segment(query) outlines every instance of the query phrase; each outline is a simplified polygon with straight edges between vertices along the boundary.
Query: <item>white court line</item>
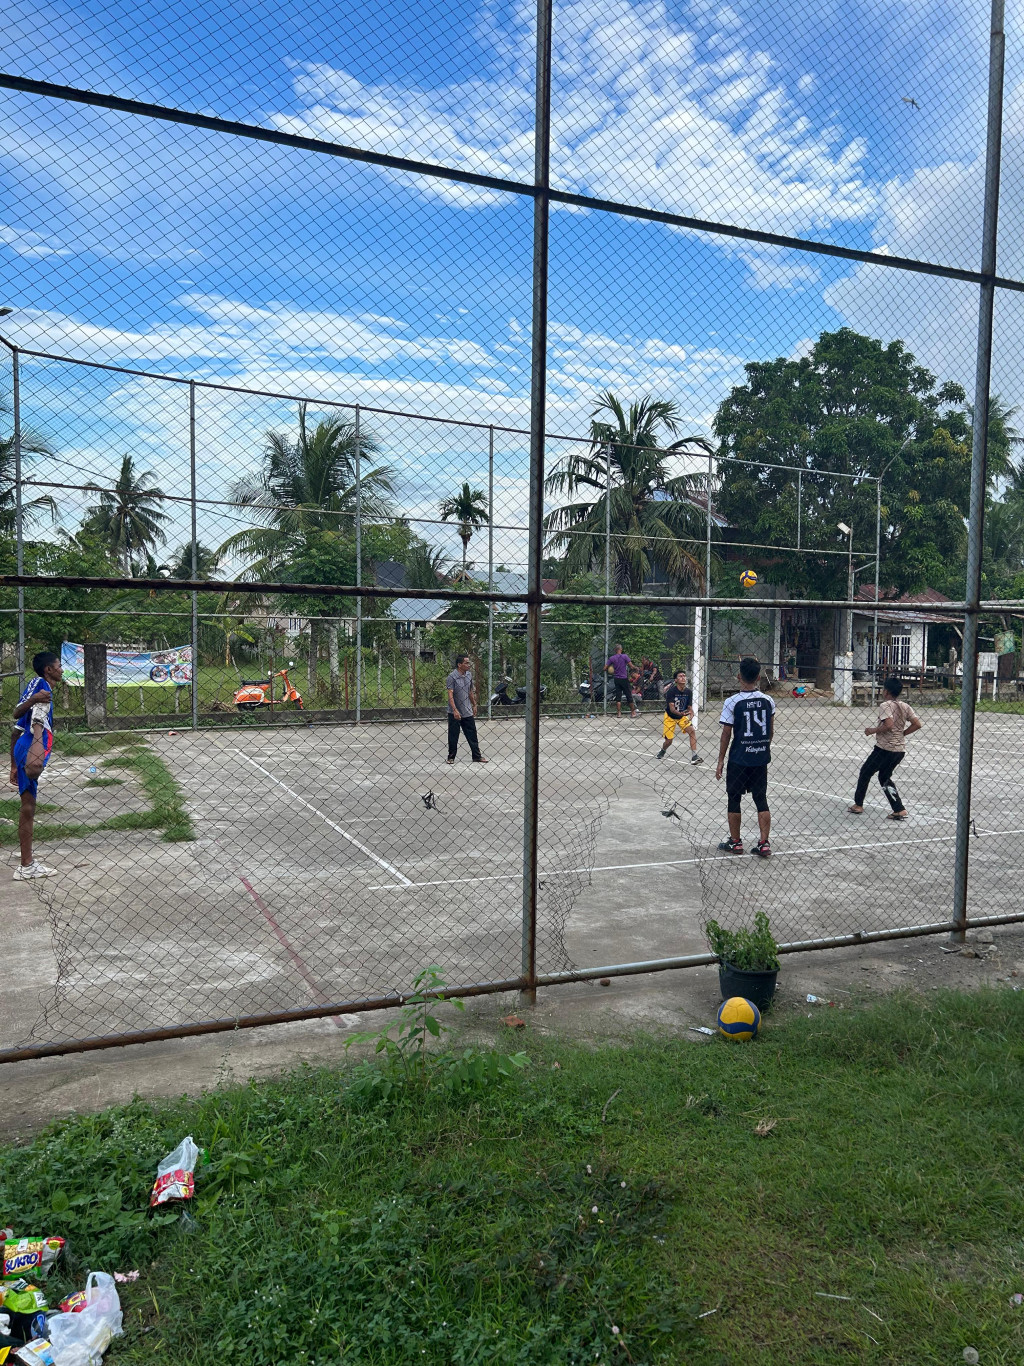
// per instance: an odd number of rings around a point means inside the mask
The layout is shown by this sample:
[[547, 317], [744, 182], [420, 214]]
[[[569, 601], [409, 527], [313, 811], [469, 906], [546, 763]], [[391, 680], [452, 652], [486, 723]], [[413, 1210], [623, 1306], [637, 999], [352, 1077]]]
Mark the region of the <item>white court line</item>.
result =
[[[949, 835], [907, 840], [894, 839], [885, 841], [780, 851], [773, 854], [774, 858], [802, 855], [821, 855], [841, 851], [880, 848], [902, 848], [908, 845], [950, 841], [956, 838], [954, 833]], [[629, 864], [555, 870], [539, 874], [539, 878], [555, 877], [611, 871], [691, 865], [708, 861], [706, 857]], [[521, 872], [502, 875], [490, 875], [485, 877], [430, 881], [415, 883], [405, 880], [405, 885], [412, 889], [488, 882], [502, 880], [519, 880], [523, 876]], [[982, 832], [972, 838], [1024, 834], [1024, 828], [1016, 830]], [[396, 889], [396, 883], [368, 887], [368, 891]], [[735, 856], [723, 855], [726, 860]]]
[[240, 750], [236, 748], [234, 752], [245, 761], [253, 766], [302, 805], [312, 812], [326, 824], [377, 864], [399, 880], [397, 885], [410, 887], [416, 885], [396, 868], [380, 857], [293, 790]]

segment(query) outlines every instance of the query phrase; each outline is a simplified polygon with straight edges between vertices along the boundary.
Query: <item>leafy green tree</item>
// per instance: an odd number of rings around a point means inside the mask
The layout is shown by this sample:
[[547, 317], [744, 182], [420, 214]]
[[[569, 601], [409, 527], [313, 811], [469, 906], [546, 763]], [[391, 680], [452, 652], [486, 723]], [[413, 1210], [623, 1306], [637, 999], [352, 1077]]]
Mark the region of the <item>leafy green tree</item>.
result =
[[702, 438], [691, 436], [670, 440], [679, 431], [679, 413], [676, 403], [644, 398], [626, 408], [612, 392], [602, 395], [592, 415], [589, 449], [571, 452], [546, 478], [547, 493], [572, 499], [550, 512], [545, 520], [549, 549], [564, 549], [564, 578], [604, 569], [606, 522], [610, 520], [612, 581], [615, 590], [639, 595], [646, 577], [657, 564], [679, 585], [704, 586], [704, 546], [706, 516], [695, 500], [704, 495], [705, 476], [677, 471], [681, 457], [707, 454], [711, 447]]
[[87, 532], [92, 532], [104, 542], [108, 552], [126, 575], [131, 573], [133, 564], [140, 560], [144, 562], [147, 553], [166, 540], [162, 526], [168, 521], [168, 515], [160, 510], [165, 494], [149, 481], [154, 477], [150, 472], [137, 473], [132, 455], [125, 455], [112, 489], [102, 489], [95, 485], [86, 486], [99, 493], [99, 501], [89, 508], [84, 526]]
[[[0, 437], [0, 536], [13, 536], [16, 532], [16, 515], [17, 493], [15, 483], [16, 450], [13, 430], [8, 434]], [[25, 530], [42, 514], [47, 514], [52, 522], [56, 520], [56, 504], [50, 495], [28, 496], [23, 484], [22, 493], [22, 525]], [[53, 448], [44, 437], [22, 428], [20, 442], [23, 477], [26, 465], [33, 457], [54, 454]], [[5, 403], [0, 402], [0, 414], [6, 414], [10, 411]]]
[[[392, 516], [393, 473], [388, 467], [372, 464], [380, 449], [375, 437], [363, 427], [357, 435], [354, 424], [334, 415], [308, 428], [306, 404], [299, 404], [299, 430], [295, 441], [274, 430], [266, 434], [261, 468], [257, 476], [240, 481], [231, 488], [231, 501], [239, 508], [248, 509], [262, 525], [229, 536], [217, 552], [221, 557], [239, 555], [248, 561], [246, 576], [264, 579], [300, 554], [307, 538], [314, 536], [353, 539], [358, 501], [361, 517], [370, 523]], [[360, 464], [358, 487], [356, 477], [357, 456]]]
[[611, 646], [620, 641], [625, 651], [637, 665], [643, 657], [657, 659], [664, 646], [667, 627], [664, 617], [657, 608], [631, 607], [612, 607]]
[[458, 532], [463, 548], [461, 579], [464, 583], [468, 576], [467, 562], [469, 546], [474, 532], [482, 526], [489, 524], [490, 519], [486, 497], [482, 490], [470, 488], [469, 482], [464, 482], [457, 493], [440, 501], [439, 510], [442, 521], [455, 520], [458, 524]]
[[[719, 465], [717, 503], [737, 541], [781, 547], [796, 546], [799, 472], [801, 553], [788, 549], [744, 550], [744, 560], [801, 597], [846, 597], [847, 541], [837, 524], [852, 526], [856, 558], [873, 559], [876, 523], [876, 477], [882, 476], [880, 581], [884, 589], [902, 592], [945, 583], [951, 565], [961, 565], [965, 546], [971, 459], [970, 417], [960, 385], [939, 383], [898, 340], [886, 344], [846, 328], [821, 335], [805, 357], [747, 364], [746, 383], [733, 389], [718, 409], [714, 425], [721, 455], [733, 458]], [[820, 687], [829, 685], [834, 651], [834, 619], [823, 612], [817, 678]], [[997, 448], [993, 453], [993, 475], [1004, 460]]]
[[1024, 466], [1017, 448], [1024, 444], [1024, 439], [1013, 424], [1018, 412], [1018, 408], [1008, 407], [998, 396], [992, 396], [989, 407], [989, 452], [995, 454], [997, 473], [990, 481], [985, 520], [982, 593], [987, 597], [1012, 597], [1015, 582], [1024, 571]]
[[158, 572], [167, 574], [171, 578], [184, 580], [213, 578], [219, 567], [220, 559], [219, 552], [203, 545], [200, 541], [196, 543], [196, 563], [194, 575], [193, 570], [192, 542], [189, 542], [180, 547], [172, 561], [158, 567]]
[[449, 559], [442, 550], [433, 547], [422, 541], [417, 541], [411, 547], [405, 561], [405, 580], [408, 587], [418, 589], [430, 589], [439, 587], [444, 579]]

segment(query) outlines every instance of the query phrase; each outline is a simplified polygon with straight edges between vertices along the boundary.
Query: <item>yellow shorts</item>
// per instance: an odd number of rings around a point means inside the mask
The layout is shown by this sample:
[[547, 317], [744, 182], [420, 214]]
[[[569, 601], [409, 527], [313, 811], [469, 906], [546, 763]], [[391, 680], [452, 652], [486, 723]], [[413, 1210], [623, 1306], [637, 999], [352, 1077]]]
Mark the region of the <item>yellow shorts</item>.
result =
[[677, 718], [672, 717], [666, 712], [663, 717], [663, 735], [664, 739], [670, 741], [674, 739], [677, 728], [684, 733], [691, 727], [691, 718], [685, 716]]

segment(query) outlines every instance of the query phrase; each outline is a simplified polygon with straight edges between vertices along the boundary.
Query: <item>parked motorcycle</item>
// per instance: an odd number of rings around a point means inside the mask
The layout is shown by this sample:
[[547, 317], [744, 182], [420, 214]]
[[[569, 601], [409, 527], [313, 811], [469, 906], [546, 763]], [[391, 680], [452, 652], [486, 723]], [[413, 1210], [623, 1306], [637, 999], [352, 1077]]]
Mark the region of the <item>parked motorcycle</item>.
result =
[[[508, 691], [512, 682], [511, 678], [506, 678], [497, 684], [490, 700], [492, 706], [508, 706], [525, 705], [527, 690], [523, 685], [516, 688], [514, 697], [510, 697]], [[541, 700], [546, 696], [546, 687], [542, 684], [540, 690]]]
[[[242, 684], [234, 694], [233, 701], [239, 710], [247, 712], [257, 711], [260, 707], [295, 703], [299, 710], [304, 709], [301, 696], [289, 679], [287, 669], [282, 670], [269, 674], [265, 681], [242, 680]], [[275, 678], [283, 679], [283, 696], [275, 698], [273, 694]]]

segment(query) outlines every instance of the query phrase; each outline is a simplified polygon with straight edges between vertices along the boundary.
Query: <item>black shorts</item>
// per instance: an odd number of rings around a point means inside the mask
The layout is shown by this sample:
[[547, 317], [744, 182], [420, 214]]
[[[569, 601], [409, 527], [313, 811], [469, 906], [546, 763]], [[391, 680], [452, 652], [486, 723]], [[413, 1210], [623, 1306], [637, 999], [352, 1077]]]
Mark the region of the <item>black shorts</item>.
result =
[[747, 766], [729, 763], [726, 768], [726, 785], [729, 813], [740, 813], [742, 795], [749, 792], [753, 799], [758, 812], [768, 811], [767, 790], [768, 765]]
[[621, 700], [625, 701], [631, 705], [633, 701], [632, 692], [628, 679], [615, 678], [613, 679], [615, 694], [614, 700], [617, 702]]

